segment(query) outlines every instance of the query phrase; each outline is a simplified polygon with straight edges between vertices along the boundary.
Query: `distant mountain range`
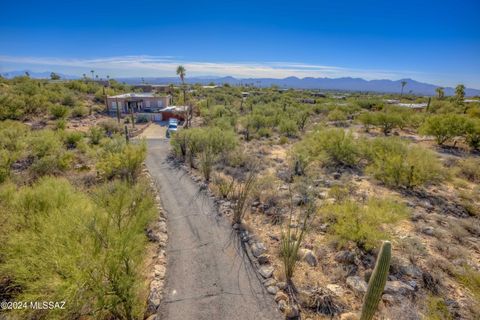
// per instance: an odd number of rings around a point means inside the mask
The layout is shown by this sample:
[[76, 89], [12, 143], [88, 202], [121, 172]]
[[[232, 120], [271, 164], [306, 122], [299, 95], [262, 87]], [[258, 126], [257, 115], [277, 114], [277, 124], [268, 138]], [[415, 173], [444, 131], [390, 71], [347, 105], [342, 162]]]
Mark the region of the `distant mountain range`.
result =
[[[308, 77], [304, 78], [290, 77], [281, 79], [271, 78], [247, 78], [241, 79], [228, 76], [224, 77], [205, 76], [203, 77], [187, 77], [186, 82], [192, 84], [197, 83], [205, 85], [209, 84], [252, 85], [259, 87], [268, 87], [275, 85], [281, 88], [312, 89], [326, 90], [345, 91], [375, 92], [382, 93], [400, 93], [401, 89], [401, 82], [406, 80], [407, 84], [404, 89], [404, 93], [410, 93], [420, 95], [435, 95], [435, 90], [438, 86], [431, 84], [419, 82], [413, 79], [389, 80], [367, 80], [360, 78], [352, 78], [348, 77], [338, 78], [318, 78]], [[179, 77], [125, 77], [123, 78], [116, 78], [117, 81], [133, 84], [145, 83], [150, 84], [180, 84]], [[30, 76], [34, 78], [50, 78], [50, 72], [29, 72]], [[480, 96], [480, 90], [476, 89], [468, 88], [465, 91], [467, 96]], [[25, 71], [12, 71], [1, 75], [7, 77], [13, 77], [21, 75], [25, 75]], [[446, 95], [453, 95], [456, 89], [449, 87], [444, 88]], [[69, 75], [59, 74], [63, 79], [78, 79], [81, 77]]]

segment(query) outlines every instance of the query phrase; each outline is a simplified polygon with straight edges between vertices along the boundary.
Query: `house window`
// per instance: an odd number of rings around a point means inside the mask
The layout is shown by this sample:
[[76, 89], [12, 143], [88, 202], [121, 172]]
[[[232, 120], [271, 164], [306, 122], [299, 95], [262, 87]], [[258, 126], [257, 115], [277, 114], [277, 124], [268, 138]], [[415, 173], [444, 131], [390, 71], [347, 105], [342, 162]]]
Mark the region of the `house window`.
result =
[[158, 102], [158, 107], [161, 108], [163, 107], [163, 102], [164, 101], [160, 100]]
[[111, 104], [112, 108], [116, 108], [115, 109], [117, 108], [117, 103], [114, 101], [112, 101]]
[[148, 99], [146, 102], [145, 100], [146, 106], [146, 108], [149, 109], [150, 107], [150, 102]]

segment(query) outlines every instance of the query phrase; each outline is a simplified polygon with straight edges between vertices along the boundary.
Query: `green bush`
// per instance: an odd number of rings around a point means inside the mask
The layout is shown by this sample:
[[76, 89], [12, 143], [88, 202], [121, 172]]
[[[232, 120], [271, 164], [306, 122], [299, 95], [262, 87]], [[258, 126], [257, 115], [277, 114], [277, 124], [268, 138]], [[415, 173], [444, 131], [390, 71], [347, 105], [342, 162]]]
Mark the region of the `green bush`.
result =
[[281, 133], [288, 137], [292, 137], [296, 136], [298, 128], [297, 125], [296, 121], [295, 121], [291, 119], [282, 119], [279, 125], [279, 129]]
[[376, 124], [376, 119], [373, 112], [363, 112], [365, 113], [361, 113], [357, 118], [363, 125], [366, 132], [369, 132], [370, 128]]
[[15, 314], [21, 318], [64, 319], [68, 318], [125, 319], [142, 318], [144, 302], [140, 293], [145, 281], [141, 273], [146, 242], [144, 229], [155, 214], [153, 201], [144, 183], [132, 187], [118, 181], [98, 188], [89, 195], [73, 188], [65, 179], [45, 178], [32, 186], [23, 187], [16, 192], [10, 186], [0, 186], [0, 208], [9, 208], [5, 212], [9, 226], [0, 224], [0, 228], [8, 233], [2, 248], [2, 263], [0, 267], [0, 276], [12, 279], [12, 285], [21, 289], [14, 299], [26, 301], [66, 301], [65, 309], [40, 310], [24, 309]]
[[88, 134], [89, 140], [90, 138], [90, 143], [94, 145], [98, 145], [100, 143], [101, 139], [105, 137], [105, 133], [104, 129], [98, 126], [93, 126], [95, 127], [91, 127]]
[[336, 108], [328, 114], [327, 119], [330, 121], [345, 121], [348, 119], [347, 114], [338, 108]]
[[430, 295], [426, 298], [427, 316], [424, 318], [427, 320], [453, 320], [453, 318], [448, 309], [448, 307], [443, 298]]
[[467, 158], [459, 161], [458, 166], [459, 166], [460, 174], [470, 181], [475, 182], [480, 182], [480, 159], [471, 157], [473, 158]]
[[121, 133], [123, 132], [123, 128], [122, 127], [117, 121], [113, 120], [106, 120], [99, 122], [98, 125], [100, 127], [107, 133], [105, 134], [111, 135], [117, 133]]
[[338, 203], [325, 205], [320, 210], [324, 218], [333, 223], [329, 231], [341, 247], [347, 246], [349, 241], [356, 243], [359, 247], [370, 250], [380, 244], [381, 240], [391, 239], [391, 235], [387, 227], [396, 223], [409, 216], [406, 206], [393, 199], [381, 199], [375, 198], [369, 200], [364, 204], [358, 202], [353, 200], [348, 200]]
[[480, 272], [474, 269], [470, 265], [465, 265], [457, 271], [455, 275], [458, 281], [468, 289], [469, 289], [477, 301], [480, 301]]
[[57, 104], [50, 106], [50, 113], [53, 117], [55, 119], [62, 119], [68, 116], [69, 111], [68, 107], [61, 105]]
[[433, 152], [420, 146], [408, 145], [397, 138], [378, 138], [365, 143], [366, 147], [364, 151], [370, 162], [366, 169], [367, 173], [371, 174], [377, 179], [390, 186], [411, 188], [439, 181], [442, 177], [442, 167], [439, 161]]
[[358, 146], [358, 141], [355, 140], [351, 132], [336, 128], [326, 129], [318, 128], [312, 132], [305, 135], [304, 139], [295, 145], [292, 151], [291, 155], [296, 164], [304, 168], [312, 163], [318, 162], [325, 166], [340, 166], [353, 167], [357, 165], [360, 159], [360, 150]]
[[65, 119], [59, 119], [55, 121], [55, 129], [60, 131], [65, 130], [65, 129], [67, 125], [67, 121], [66, 123]]
[[21, 119], [25, 113], [25, 107], [26, 105], [23, 97], [20, 97], [8, 94], [3, 94], [2, 95], [0, 91], [0, 120], [4, 120], [8, 119], [15, 120]]
[[63, 105], [71, 107], [75, 106], [76, 102], [77, 102], [76, 99], [73, 95], [69, 94], [68, 94], [63, 98], [62, 103]]
[[382, 131], [384, 135], [388, 135], [393, 129], [402, 125], [403, 120], [399, 113], [383, 111], [382, 112], [378, 112], [374, 113], [374, 124], [382, 129]]
[[82, 105], [80, 105], [73, 108], [72, 108], [70, 116], [73, 117], [80, 118], [85, 116], [89, 113], [89, 109], [86, 107]]
[[480, 150], [480, 119], [468, 119], [465, 125], [465, 136], [467, 144], [474, 150]]
[[32, 173], [36, 176], [40, 176], [59, 173], [69, 168], [72, 160], [72, 154], [63, 147], [63, 143], [61, 137], [53, 131], [49, 130], [40, 130], [30, 137], [29, 146], [30, 144], [30, 151], [33, 158], [33, 162], [31, 167]]
[[420, 128], [420, 132], [421, 134], [434, 136], [436, 141], [438, 145], [442, 145], [452, 139], [463, 135], [466, 133], [466, 129], [467, 117], [455, 114], [442, 114], [440, 115], [434, 115], [427, 118], [424, 123]]
[[84, 135], [82, 132], [74, 131], [65, 133], [64, 142], [67, 148], [71, 149], [76, 148], [82, 139], [83, 139]]
[[120, 178], [132, 184], [136, 182], [141, 171], [142, 165], [146, 155], [146, 143], [142, 142], [139, 144], [127, 144], [123, 138], [118, 137], [106, 142], [100, 155], [100, 157], [97, 163], [97, 168], [102, 176], [107, 179], [112, 179], [116, 177]]

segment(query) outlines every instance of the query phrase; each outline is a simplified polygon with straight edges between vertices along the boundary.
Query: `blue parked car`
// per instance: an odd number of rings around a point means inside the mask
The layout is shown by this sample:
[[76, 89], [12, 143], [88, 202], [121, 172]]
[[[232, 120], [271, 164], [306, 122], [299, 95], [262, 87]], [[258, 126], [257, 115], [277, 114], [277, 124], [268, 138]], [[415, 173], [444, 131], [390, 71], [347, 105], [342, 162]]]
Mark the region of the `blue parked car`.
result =
[[166, 137], [169, 138], [170, 138], [172, 134], [176, 132], [178, 129], [178, 120], [174, 118], [170, 118], [169, 121], [168, 127], [166, 133]]

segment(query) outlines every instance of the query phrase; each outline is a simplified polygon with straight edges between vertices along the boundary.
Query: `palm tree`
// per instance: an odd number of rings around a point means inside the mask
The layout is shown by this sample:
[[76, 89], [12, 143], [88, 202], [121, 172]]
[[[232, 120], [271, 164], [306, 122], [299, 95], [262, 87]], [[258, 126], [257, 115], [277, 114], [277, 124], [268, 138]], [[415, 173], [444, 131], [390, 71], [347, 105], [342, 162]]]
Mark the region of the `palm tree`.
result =
[[403, 80], [402, 82], [401, 80], [401, 96], [403, 95], [403, 91], [405, 86], [407, 85], [407, 81]]
[[[180, 65], [179, 65], [176, 70], [176, 74], [179, 76], [182, 83], [182, 87], [184, 100], [184, 105], [187, 105], [186, 100], [186, 89], [185, 82], [186, 70], [184, 66]], [[191, 113], [191, 109], [189, 106], [186, 118], [186, 122], [185, 126], [188, 127], [189, 125], [189, 120]]]
[[91, 72], [92, 76], [92, 81], [94, 78], [94, 70], [89, 71]]
[[440, 99], [440, 100], [444, 98], [444, 88], [442, 87], [438, 87], [435, 89], [438, 99]]
[[83, 74], [83, 79], [86, 80], [87, 78], [86, 74], [84, 72]]

